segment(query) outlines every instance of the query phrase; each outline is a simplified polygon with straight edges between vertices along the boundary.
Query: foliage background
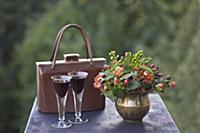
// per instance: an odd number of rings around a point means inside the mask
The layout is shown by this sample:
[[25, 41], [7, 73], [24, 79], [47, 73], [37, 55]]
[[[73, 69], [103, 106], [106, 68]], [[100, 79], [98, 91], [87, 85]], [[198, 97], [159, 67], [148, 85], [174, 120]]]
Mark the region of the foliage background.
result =
[[[0, 88], [0, 122], [0, 132], [4, 133], [15, 132], [23, 132], [31, 107], [33, 100], [36, 95], [36, 87], [35, 62], [49, 59], [56, 34], [61, 26], [68, 23], [76, 23], [82, 25], [86, 30], [91, 40], [94, 55], [107, 57], [107, 53], [111, 50], [115, 50], [122, 55], [127, 50], [133, 52], [142, 48], [147, 56], [153, 56], [155, 64], [159, 64], [163, 71], [172, 75], [177, 83], [177, 89], [172, 91], [167, 91], [165, 96], [162, 97], [181, 132], [186, 133], [196, 133], [200, 128], [199, 106], [200, 98], [199, 82], [200, 68], [200, 29], [200, 3], [196, 0], [147, 0], [126, 0], [122, 1], [118, 0], [103, 0], [99, 1], [95, 0], [58, 0], [42, 1], [28, 0], [12, 1], [0, 0]], [[59, 54], [61, 59], [63, 53], [75, 51], [80, 53], [83, 58], [85, 56], [85, 52], [80, 35], [75, 30], [66, 34]]]

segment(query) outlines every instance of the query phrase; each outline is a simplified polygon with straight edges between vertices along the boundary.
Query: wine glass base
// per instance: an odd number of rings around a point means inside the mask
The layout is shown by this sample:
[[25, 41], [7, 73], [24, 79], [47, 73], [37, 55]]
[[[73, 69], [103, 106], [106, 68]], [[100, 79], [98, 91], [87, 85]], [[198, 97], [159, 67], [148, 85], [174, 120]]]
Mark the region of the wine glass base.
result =
[[88, 122], [88, 119], [83, 117], [82, 119], [82, 117], [77, 119], [75, 117], [73, 118], [72, 118], [68, 120], [70, 122], [68, 123], [77, 124], [83, 124]]
[[68, 128], [72, 126], [72, 124], [70, 123], [62, 122], [59, 122], [51, 124], [52, 127], [57, 128]]

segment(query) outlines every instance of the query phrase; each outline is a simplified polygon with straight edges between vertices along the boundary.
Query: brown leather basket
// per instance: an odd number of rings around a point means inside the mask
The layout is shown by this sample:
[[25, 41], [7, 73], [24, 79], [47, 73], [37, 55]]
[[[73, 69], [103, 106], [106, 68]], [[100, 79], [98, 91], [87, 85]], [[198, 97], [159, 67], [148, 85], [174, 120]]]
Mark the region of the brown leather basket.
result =
[[[37, 62], [36, 61], [37, 77], [37, 95], [39, 107], [40, 112], [45, 112], [49, 113], [53, 112], [57, 112], [57, 106], [55, 94], [53, 84], [50, 77], [53, 75], [60, 74], [66, 74], [71, 71], [77, 71], [79, 70], [88, 72], [88, 76], [85, 82], [84, 87], [85, 91], [84, 92], [82, 110], [85, 111], [90, 111], [104, 109], [105, 105], [105, 97], [101, 95], [100, 94], [99, 90], [95, 89], [94, 88], [93, 86], [94, 78], [99, 72], [106, 62], [106, 58], [93, 58], [93, 55], [91, 50], [89, 38], [88, 37], [84, 31], [82, 27], [76, 24], [71, 24], [63, 26], [58, 33], [55, 41], [55, 45], [51, 56], [49, 61]], [[60, 60], [56, 61], [56, 58], [59, 46], [64, 32], [70, 28], [74, 28], [79, 30], [83, 38], [88, 58], [86, 59], [79, 59], [79, 55], [77, 54], [67, 54], [65, 55], [63, 60]], [[66, 109], [67, 112], [74, 112], [72, 91], [70, 90], [69, 90]]]

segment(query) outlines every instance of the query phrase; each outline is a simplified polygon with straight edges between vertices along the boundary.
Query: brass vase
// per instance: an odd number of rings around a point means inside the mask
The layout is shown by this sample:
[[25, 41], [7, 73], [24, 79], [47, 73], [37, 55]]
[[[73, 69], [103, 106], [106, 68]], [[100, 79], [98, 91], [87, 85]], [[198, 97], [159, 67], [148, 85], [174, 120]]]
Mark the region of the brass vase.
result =
[[133, 92], [125, 94], [122, 98], [118, 98], [115, 103], [116, 108], [121, 117], [123, 118], [125, 122], [139, 123], [142, 122], [143, 117], [149, 112], [150, 106], [148, 95], [149, 94], [143, 94], [135, 92]]

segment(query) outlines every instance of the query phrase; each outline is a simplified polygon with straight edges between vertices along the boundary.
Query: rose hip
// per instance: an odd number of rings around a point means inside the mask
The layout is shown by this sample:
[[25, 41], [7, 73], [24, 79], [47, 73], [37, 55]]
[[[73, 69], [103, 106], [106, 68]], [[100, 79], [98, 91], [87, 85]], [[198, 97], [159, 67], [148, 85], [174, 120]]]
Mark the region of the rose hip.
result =
[[171, 87], [174, 88], [176, 87], [176, 83], [175, 82], [171, 82]]
[[159, 88], [164, 88], [164, 84], [162, 83], [158, 83], [160, 84], [157, 84]]
[[114, 79], [114, 85], [118, 84], [120, 82], [118, 78], [116, 76]]
[[129, 81], [126, 79], [125, 81], [124, 79], [124, 84], [125, 86], [128, 85]]

